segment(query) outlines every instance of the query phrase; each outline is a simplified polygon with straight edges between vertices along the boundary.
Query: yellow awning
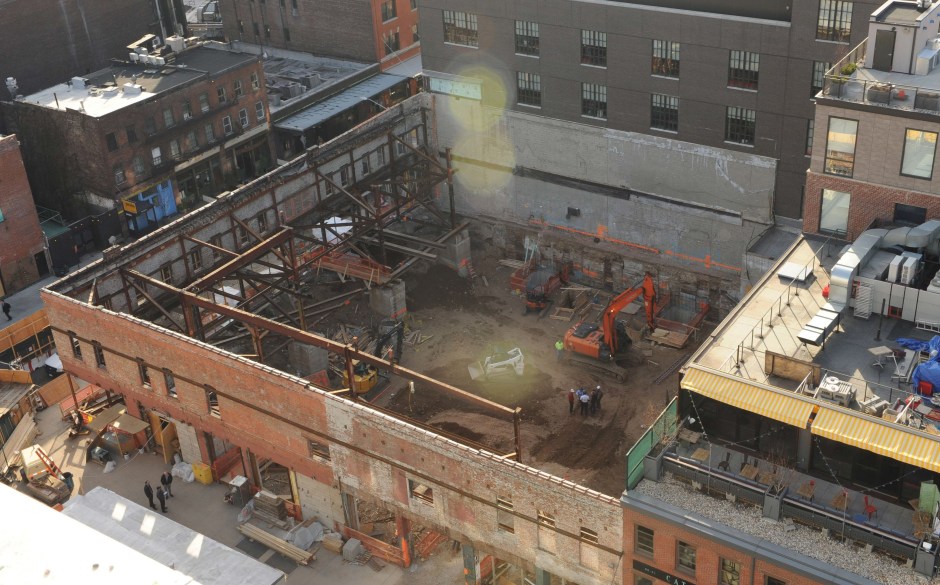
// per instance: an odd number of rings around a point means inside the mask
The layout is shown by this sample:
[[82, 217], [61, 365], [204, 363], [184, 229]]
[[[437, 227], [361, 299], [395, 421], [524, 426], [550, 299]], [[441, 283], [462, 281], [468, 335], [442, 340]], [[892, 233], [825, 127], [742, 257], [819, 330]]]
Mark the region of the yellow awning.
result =
[[875, 419], [862, 414], [822, 407], [819, 411], [811, 427], [812, 433], [846, 444], [860, 448], [922, 468], [940, 472], [940, 440], [908, 428], [895, 425], [881, 419]]
[[801, 428], [805, 429], [814, 406], [811, 402], [803, 400], [793, 393], [775, 389], [747, 380], [721, 373], [693, 368], [686, 373], [680, 384], [682, 388], [744, 410]]

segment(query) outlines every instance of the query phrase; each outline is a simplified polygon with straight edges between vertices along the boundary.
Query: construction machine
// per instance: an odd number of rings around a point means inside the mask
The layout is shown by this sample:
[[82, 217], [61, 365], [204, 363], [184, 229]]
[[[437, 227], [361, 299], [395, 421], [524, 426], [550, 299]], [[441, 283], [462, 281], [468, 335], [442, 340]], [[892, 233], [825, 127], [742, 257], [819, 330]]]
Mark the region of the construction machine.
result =
[[39, 445], [33, 445], [21, 451], [22, 463], [21, 472], [24, 482], [22, 489], [34, 498], [50, 506], [63, 503], [69, 499], [73, 488], [72, 474], [68, 472], [63, 472], [58, 466]]
[[640, 286], [631, 287], [617, 295], [603, 311], [600, 324], [581, 321], [569, 329], [563, 337], [566, 361], [582, 364], [611, 376], [621, 382], [626, 379], [627, 370], [617, 364], [617, 359], [621, 357], [631, 342], [625, 323], [617, 319], [619, 312], [639, 298], [643, 298], [647, 325], [651, 331], [655, 329], [654, 317], [655, 313], [655, 287], [651, 275], [647, 273]]
[[570, 264], [565, 263], [560, 270], [549, 268], [540, 268], [530, 274], [526, 282], [524, 315], [532, 311], [541, 311], [550, 305], [549, 296], [560, 288], [563, 284], [567, 284], [569, 278]]
[[[404, 325], [403, 321], [385, 320], [380, 324], [377, 338], [372, 354], [379, 358], [386, 359], [393, 363], [398, 363], [402, 352], [404, 332]], [[365, 394], [374, 388], [378, 382], [378, 371], [375, 366], [354, 359], [352, 365], [354, 379], [352, 387], [356, 394]], [[345, 368], [342, 373], [344, 387], [350, 387], [348, 373]]]

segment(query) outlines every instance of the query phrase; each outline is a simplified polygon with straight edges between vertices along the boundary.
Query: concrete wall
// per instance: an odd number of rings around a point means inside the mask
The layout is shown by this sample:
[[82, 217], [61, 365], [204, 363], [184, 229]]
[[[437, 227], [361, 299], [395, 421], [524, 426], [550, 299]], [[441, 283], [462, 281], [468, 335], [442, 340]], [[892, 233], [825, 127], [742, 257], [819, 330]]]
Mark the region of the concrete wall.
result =
[[[541, 223], [588, 236], [598, 236], [663, 253], [709, 260], [739, 269], [747, 242], [771, 220], [776, 160], [683, 142], [676, 140], [595, 127], [484, 106], [475, 101], [435, 95], [436, 132], [439, 148], [453, 147], [458, 212], [508, 220]], [[568, 207], [580, 210], [580, 217], [569, 216]]]

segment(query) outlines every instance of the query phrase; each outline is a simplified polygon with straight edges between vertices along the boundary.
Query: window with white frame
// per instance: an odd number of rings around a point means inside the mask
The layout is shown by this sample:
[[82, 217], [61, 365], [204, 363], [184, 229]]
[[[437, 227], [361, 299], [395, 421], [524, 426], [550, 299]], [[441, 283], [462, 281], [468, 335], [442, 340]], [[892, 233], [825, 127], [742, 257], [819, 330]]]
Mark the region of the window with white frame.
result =
[[905, 139], [901, 170], [902, 175], [925, 179], [931, 179], [935, 158], [938, 133], [908, 128], [905, 132]]
[[256, 120], [260, 122], [265, 121], [266, 118], [264, 105], [262, 101], [258, 101], [255, 105]]
[[238, 113], [239, 118], [239, 122], [242, 128], [247, 128], [250, 124], [248, 112], [246, 108], [241, 108]]
[[829, 189], [822, 189], [819, 226], [819, 231], [830, 233], [841, 236], [847, 234], [847, 226], [851, 201], [851, 194]]
[[116, 185], [120, 186], [126, 183], [126, 179], [125, 170], [122, 164], [118, 163], [113, 167], [113, 171]]
[[680, 42], [661, 40], [652, 40], [652, 74], [657, 75], [676, 78], [679, 77], [680, 65]]
[[725, 141], [754, 146], [756, 133], [756, 111], [738, 107], [727, 107], [726, 120]]
[[600, 67], [607, 67], [607, 36], [605, 32], [586, 30], [581, 30], [581, 64]]
[[540, 42], [539, 33], [539, 24], [534, 22], [516, 20], [515, 23], [515, 53], [520, 55], [535, 56], [539, 55]]
[[244, 95], [242, 84], [242, 80], [234, 80], [233, 85], [233, 92], [236, 99]]
[[826, 40], [846, 43], [850, 41], [853, 2], [841, 0], [820, 0], [819, 7], [816, 38], [820, 40]]
[[140, 175], [144, 174], [146, 170], [144, 158], [138, 155], [133, 158], [132, 163], [133, 170], [136, 175]]
[[444, 10], [443, 15], [444, 41], [448, 43], [468, 46], [473, 47], [478, 47], [478, 36], [477, 15], [465, 12]]
[[154, 147], [151, 152], [152, 156], [153, 165], [157, 166], [158, 165], [162, 164], [162, 158], [161, 151], [160, 147]]
[[253, 90], [257, 90], [260, 89], [260, 81], [259, 76], [257, 72], [252, 72], [250, 75], [250, 83]]
[[214, 143], [216, 139], [214, 131], [214, 127], [212, 123], [207, 123], [204, 127], [204, 132], [206, 139], [207, 143]]
[[854, 170], [854, 162], [858, 124], [857, 120], [832, 117], [829, 121], [825, 158], [824, 173], [848, 177], [852, 177]]
[[729, 67], [728, 86], [733, 87], [753, 90], [757, 90], [758, 86], [759, 68], [759, 54], [746, 51], [730, 50]]
[[232, 121], [230, 116], [225, 116], [222, 118], [223, 132], [226, 136], [233, 134], [233, 128]]
[[582, 116], [603, 119], [607, 119], [607, 87], [603, 85], [582, 83]]
[[651, 99], [651, 128], [676, 132], [678, 131], [679, 117], [679, 98], [676, 96], [672, 96], [661, 94], [652, 94]]
[[521, 72], [517, 72], [517, 103], [523, 105], [541, 107], [541, 98], [540, 75], [532, 73]]
[[832, 64], [827, 62], [813, 61], [813, 68], [811, 86], [811, 97], [813, 97], [821, 91], [823, 90], [825, 81], [825, 74], [832, 66]]
[[199, 97], [200, 110], [204, 113], [209, 111], [210, 107], [209, 98], [207, 93], [202, 93]]

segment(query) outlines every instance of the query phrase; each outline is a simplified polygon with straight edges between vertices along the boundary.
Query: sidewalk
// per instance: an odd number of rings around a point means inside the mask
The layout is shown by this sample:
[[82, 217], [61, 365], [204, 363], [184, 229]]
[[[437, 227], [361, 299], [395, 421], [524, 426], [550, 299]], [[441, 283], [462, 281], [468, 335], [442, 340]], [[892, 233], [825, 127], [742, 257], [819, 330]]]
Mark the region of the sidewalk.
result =
[[[299, 566], [244, 538], [236, 529], [238, 508], [222, 502], [226, 487], [220, 484], [204, 485], [195, 482], [187, 483], [176, 477], [173, 486], [174, 497], [167, 504], [169, 518], [232, 548], [239, 550], [287, 573], [289, 584], [398, 585], [462, 585], [462, 555], [452, 554], [448, 546], [442, 544], [428, 562], [417, 562], [413, 568], [406, 570], [387, 563], [379, 572], [365, 566], [346, 564], [340, 555], [322, 548], [318, 551], [316, 560], [306, 567]], [[73, 496], [100, 486], [146, 506], [142, 483], [149, 479], [152, 485], [159, 485], [159, 477], [167, 467], [156, 454], [140, 454], [127, 461], [120, 461], [115, 471], [105, 474], [103, 465], [93, 462], [84, 464], [84, 454], [88, 436], [67, 440], [68, 424], [60, 419], [58, 407], [53, 406], [35, 416], [42, 434], [36, 440], [63, 470], [73, 472], [75, 483]]]

